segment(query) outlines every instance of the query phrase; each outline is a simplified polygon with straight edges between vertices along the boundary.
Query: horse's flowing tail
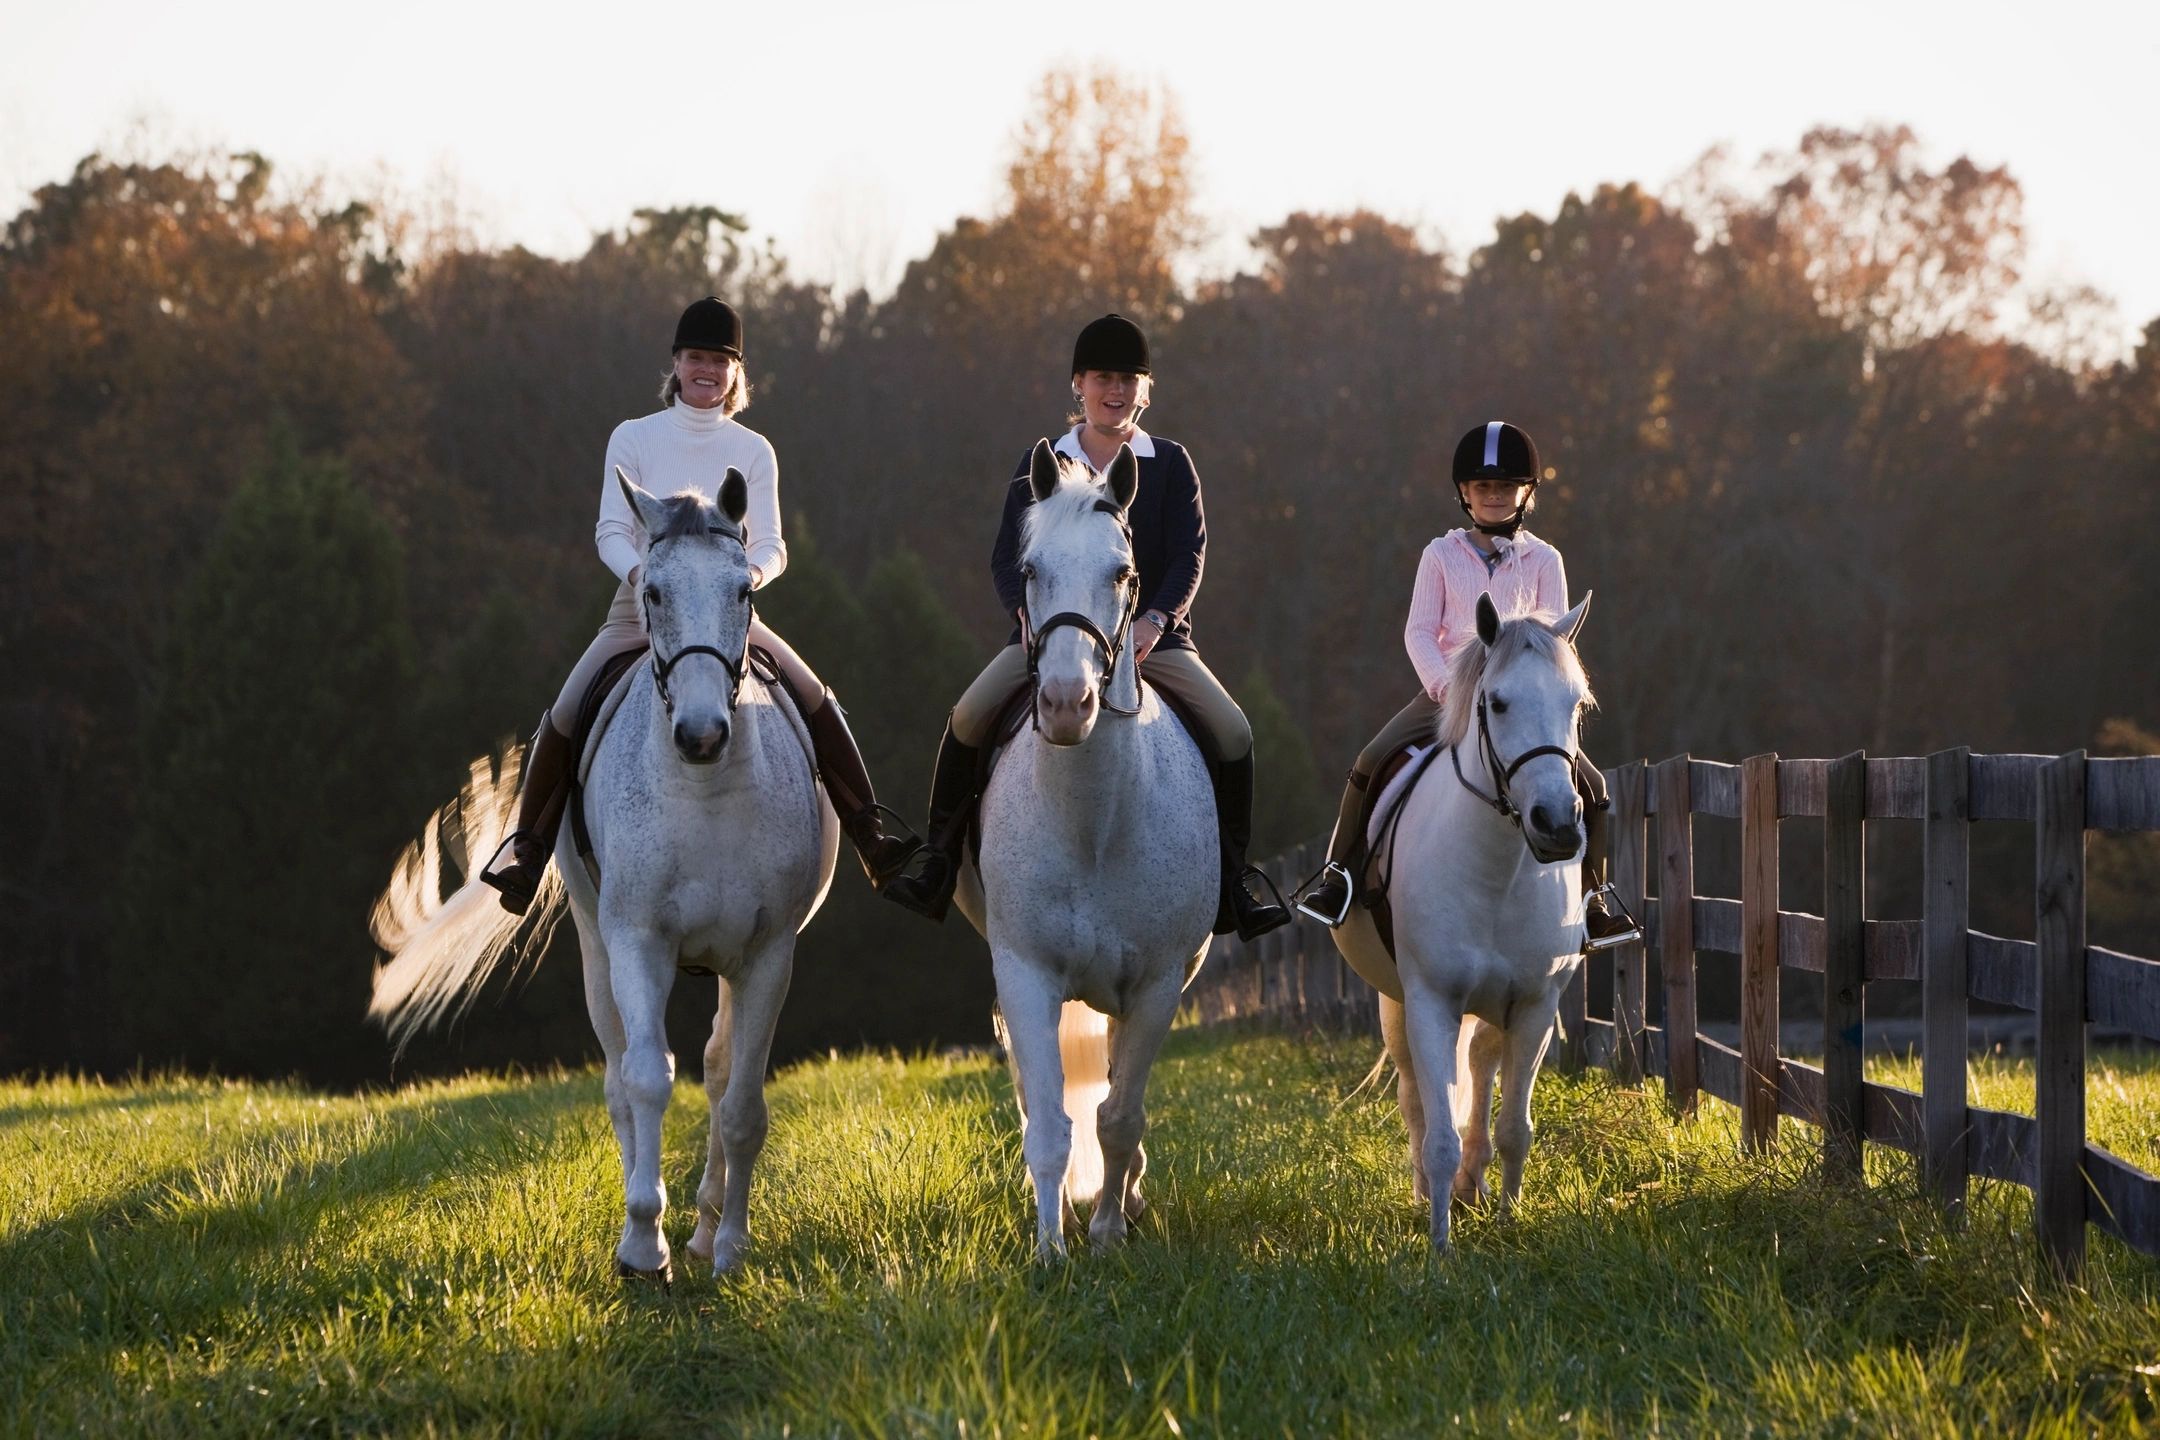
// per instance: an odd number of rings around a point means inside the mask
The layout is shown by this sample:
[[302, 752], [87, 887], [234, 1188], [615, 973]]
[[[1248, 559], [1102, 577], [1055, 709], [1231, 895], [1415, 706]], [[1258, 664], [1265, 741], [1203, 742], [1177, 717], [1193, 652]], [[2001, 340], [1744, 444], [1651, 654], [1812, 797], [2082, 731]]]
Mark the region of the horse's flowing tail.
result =
[[1058, 1036], [1065, 1087], [1063, 1104], [1071, 1123], [1071, 1144], [1066, 1175], [1067, 1196], [1074, 1206], [1090, 1206], [1099, 1199], [1104, 1177], [1104, 1161], [1097, 1129], [1097, 1112], [1109, 1091], [1109, 1018], [1080, 1001], [1068, 1001], [1062, 1007]]
[[[541, 954], [561, 912], [565, 890], [551, 862], [527, 915], [512, 915], [501, 907], [497, 893], [478, 879], [478, 871], [501, 845], [517, 805], [523, 748], [512, 744], [496, 764], [484, 756], [474, 760], [460, 796], [433, 815], [419, 837], [403, 851], [370, 917], [371, 934], [391, 959], [375, 969], [368, 1015], [382, 1023], [400, 1053], [416, 1034], [461, 1014], [505, 957], [517, 952], [522, 931], [527, 955]], [[464, 883], [448, 897], [441, 896], [442, 861], [446, 853]]]

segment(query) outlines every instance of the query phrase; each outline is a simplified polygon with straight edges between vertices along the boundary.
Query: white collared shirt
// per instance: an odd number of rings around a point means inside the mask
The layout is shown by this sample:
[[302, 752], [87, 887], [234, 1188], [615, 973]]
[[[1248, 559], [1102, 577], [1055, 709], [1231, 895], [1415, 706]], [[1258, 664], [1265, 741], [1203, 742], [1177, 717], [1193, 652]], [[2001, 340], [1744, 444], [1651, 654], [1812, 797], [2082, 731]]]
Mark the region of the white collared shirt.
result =
[[[1084, 462], [1099, 478], [1108, 467], [1096, 468], [1085, 452], [1080, 441], [1083, 425], [1076, 425], [1053, 445], [1054, 452]], [[1153, 439], [1147, 432], [1135, 426], [1128, 444], [1137, 458], [1153, 458], [1156, 452]]]

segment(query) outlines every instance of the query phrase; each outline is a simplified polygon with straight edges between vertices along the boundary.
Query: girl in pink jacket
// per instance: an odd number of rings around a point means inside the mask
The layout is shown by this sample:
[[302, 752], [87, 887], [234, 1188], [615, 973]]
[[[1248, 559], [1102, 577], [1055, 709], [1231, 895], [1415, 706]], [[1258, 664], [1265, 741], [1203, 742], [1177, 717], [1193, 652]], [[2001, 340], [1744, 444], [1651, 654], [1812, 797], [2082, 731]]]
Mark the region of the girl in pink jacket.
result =
[[[1563, 563], [1559, 551], [1524, 529], [1542, 472], [1530, 435], [1505, 421], [1493, 421], [1468, 431], [1457, 446], [1451, 471], [1459, 500], [1472, 523], [1433, 540], [1422, 554], [1403, 639], [1422, 688], [1358, 756], [1342, 798], [1327, 863], [1296, 897], [1298, 910], [1331, 926], [1341, 924], [1359, 887], [1372, 777], [1396, 752], [1435, 733], [1450, 664], [1459, 650], [1476, 639], [1475, 612], [1478, 597], [1489, 593], [1502, 615], [1525, 608], [1561, 614], [1570, 607]], [[1605, 948], [1636, 937], [1634, 925], [1610, 915], [1604, 900], [1609, 801], [1602, 775], [1578, 750], [1575, 760], [1577, 787], [1584, 800], [1586, 838], [1583, 871], [1589, 948]]]

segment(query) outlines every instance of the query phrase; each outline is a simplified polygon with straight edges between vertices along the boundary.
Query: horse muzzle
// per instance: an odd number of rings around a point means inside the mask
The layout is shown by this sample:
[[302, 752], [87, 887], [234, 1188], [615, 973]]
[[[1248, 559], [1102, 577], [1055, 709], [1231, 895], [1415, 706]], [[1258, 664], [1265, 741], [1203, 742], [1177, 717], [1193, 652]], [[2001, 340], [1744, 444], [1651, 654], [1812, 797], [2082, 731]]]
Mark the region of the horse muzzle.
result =
[[1046, 741], [1057, 746], [1077, 746], [1087, 739], [1100, 712], [1098, 693], [1093, 685], [1079, 679], [1043, 681], [1037, 696], [1037, 724]]
[[711, 723], [700, 725], [679, 718], [672, 727], [672, 738], [679, 755], [687, 762], [698, 765], [716, 764], [725, 752], [731, 729], [728, 719], [723, 715]]

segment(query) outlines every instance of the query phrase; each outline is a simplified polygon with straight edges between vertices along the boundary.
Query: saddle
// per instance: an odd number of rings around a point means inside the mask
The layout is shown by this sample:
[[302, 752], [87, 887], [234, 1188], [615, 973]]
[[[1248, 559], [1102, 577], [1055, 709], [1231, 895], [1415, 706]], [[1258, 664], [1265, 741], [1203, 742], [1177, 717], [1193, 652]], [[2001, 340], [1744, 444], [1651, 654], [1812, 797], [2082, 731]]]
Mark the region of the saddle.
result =
[[[1375, 771], [1367, 793], [1388, 803], [1378, 814], [1377, 826], [1368, 815], [1351, 855], [1349, 869], [1361, 878], [1356, 901], [1370, 911], [1380, 939], [1391, 959], [1395, 953], [1391, 904], [1388, 893], [1393, 869], [1392, 836], [1405, 804], [1433, 762], [1447, 747], [1424, 741], [1412, 741], [1387, 756]], [[1387, 789], [1407, 770], [1411, 771], [1392, 797]], [[1388, 870], [1375, 875], [1374, 868], [1385, 854]]]
[[[584, 788], [601, 739], [649, 655], [649, 646], [640, 646], [614, 654], [603, 663], [580, 701], [571, 744], [578, 761], [569, 781], [568, 816], [577, 853], [597, 887], [601, 878], [583, 808]], [[753, 645], [748, 649], [749, 669], [774, 692], [785, 697], [797, 737], [815, 772], [817, 764], [809, 736], [806, 707], [769, 651]]]
[[[999, 709], [988, 740], [977, 752], [974, 794], [967, 819], [970, 846], [980, 854], [980, 801], [1002, 755], [1011, 742], [1030, 721], [1033, 691], [1023, 682]], [[1141, 681], [1144, 691], [1152, 691], [1192, 738], [1199, 749], [1208, 772], [1211, 788], [1220, 784], [1222, 758], [1212, 735], [1201, 721], [1199, 713], [1173, 696], [1169, 691], [1148, 683], [1143, 672]]]

